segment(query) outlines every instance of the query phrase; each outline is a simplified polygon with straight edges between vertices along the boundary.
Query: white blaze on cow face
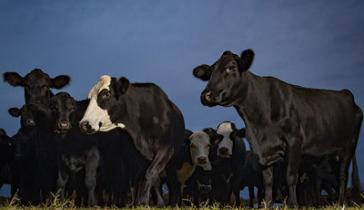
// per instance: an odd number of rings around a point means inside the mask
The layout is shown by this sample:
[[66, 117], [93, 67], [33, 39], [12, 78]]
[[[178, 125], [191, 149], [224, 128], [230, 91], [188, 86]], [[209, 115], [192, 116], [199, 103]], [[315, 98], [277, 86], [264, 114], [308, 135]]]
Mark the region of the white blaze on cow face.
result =
[[90, 101], [85, 113], [80, 123], [87, 122], [88, 122], [91, 127], [94, 131], [106, 132], [116, 128], [118, 127], [121, 128], [125, 128], [125, 125], [121, 123], [116, 124], [112, 123], [111, 119], [107, 111], [108, 110], [103, 109], [98, 105], [97, 101], [99, 93], [105, 89], [110, 90], [111, 81], [111, 77], [107, 75], [103, 75], [105, 76], [101, 76], [99, 80], [95, 86], [91, 89], [88, 95], [88, 99], [90, 99]]
[[210, 140], [210, 139], [209, 135], [202, 131], [201, 131], [193, 133], [190, 137], [190, 150], [192, 161], [195, 165], [197, 165], [201, 167], [205, 170], [211, 170], [212, 168], [211, 164], [209, 160]]
[[[219, 142], [217, 152], [218, 156], [223, 157], [230, 157], [232, 154], [233, 145], [233, 141], [234, 140], [230, 139], [230, 135], [233, 131], [232, 125], [231, 122], [224, 122], [219, 125], [217, 129], [217, 134], [219, 134], [223, 136], [223, 139]], [[222, 153], [221, 151], [223, 150], [227, 151], [226, 153]]]

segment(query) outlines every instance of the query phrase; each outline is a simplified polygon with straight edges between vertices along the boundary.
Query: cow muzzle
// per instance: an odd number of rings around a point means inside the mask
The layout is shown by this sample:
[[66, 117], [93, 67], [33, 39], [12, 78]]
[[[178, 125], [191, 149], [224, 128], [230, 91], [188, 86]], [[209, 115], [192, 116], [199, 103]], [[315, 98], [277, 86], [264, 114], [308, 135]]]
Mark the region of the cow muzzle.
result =
[[213, 92], [212, 91], [208, 91], [206, 90], [202, 92], [200, 98], [201, 102], [204, 106], [208, 106], [210, 107], [215, 106], [218, 104], [215, 101], [215, 96]]
[[80, 122], [79, 126], [81, 131], [87, 134], [91, 134], [96, 133], [96, 130], [94, 130], [88, 121], [84, 121]]

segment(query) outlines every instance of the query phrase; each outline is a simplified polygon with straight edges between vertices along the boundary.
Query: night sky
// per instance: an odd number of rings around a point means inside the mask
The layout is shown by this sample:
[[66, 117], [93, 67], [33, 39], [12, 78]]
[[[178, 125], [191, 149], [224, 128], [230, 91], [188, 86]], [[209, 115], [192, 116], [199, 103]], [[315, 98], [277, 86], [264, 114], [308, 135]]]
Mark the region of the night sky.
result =
[[[192, 69], [203, 63], [211, 64], [226, 50], [230, 50], [238, 54], [246, 48], [252, 48], [256, 55], [251, 71], [258, 75], [277, 77], [287, 82], [307, 87], [331, 89], [349, 89], [353, 92], [357, 104], [364, 109], [364, 1], [288, 1], [239, 1], [207, 0], [173, 1], [169, 0], [80, 1], [22, 1], [0, 0], [0, 72], [16, 71], [24, 75], [34, 68], [41, 68], [53, 77], [63, 73], [71, 76], [72, 82], [67, 88], [63, 89], [78, 99], [85, 99], [88, 92], [102, 74], [107, 74], [118, 77], [125, 76], [132, 82], [153, 82], [159, 85], [179, 107], [184, 115], [187, 128], [197, 130], [207, 127], [216, 127], [221, 121], [228, 120], [235, 122], [240, 128], [244, 124], [233, 108], [216, 107], [212, 108], [205, 107], [200, 104], [199, 95], [206, 84], [192, 77]], [[0, 81], [0, 126], [12, 136], [19, 127], [19, 120], [9, 116], [7, 109], [14, 106], [20, 106], [24, 104], [23, 89], [12, 87], [6, 83]], [[358, 153], [361, 177], [364, 180], [364, 154]], [[363, 130], [357, 151], [362, 151], [364, 143]]]

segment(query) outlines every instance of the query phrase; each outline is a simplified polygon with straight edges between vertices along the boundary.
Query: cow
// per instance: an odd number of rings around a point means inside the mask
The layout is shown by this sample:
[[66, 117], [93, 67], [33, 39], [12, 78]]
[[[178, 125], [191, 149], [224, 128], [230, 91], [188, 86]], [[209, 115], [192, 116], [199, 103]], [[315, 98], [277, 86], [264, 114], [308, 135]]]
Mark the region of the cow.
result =
[[60, 89], [69, 84], [70, 80], [70, 77], [66, 75], [60, 75], [52, 78], [46, 73], [41, 70], [42, 69], [35, 68], [23, 77], [16, 72], [4, 72], [3, 77], [4, 81], [15, 87], [24, 87], [24, 92], [25, 100], [26, 104], [31, 103], [39, 104], [48, 105], [50, 98], [54, 94], [49, 90], [52, 88], [56, 89]]
[[202, 201], [207, 201], [212, 188], [211, 182], [212, 176], [212, 167], [209, 159], [211, 143], [212, 144], [218, 136], [214, 130], [210, 128], [200, 131], [193, 132], [189, 130], [185, 130], [185, 139], [183, 143], [173, 156], [168, 166], [175, 169], [167, 174], [167, 182], [169, 190], [170, 199], [169, 203], [171, 206], [182, 205], [182, 198], [191, 197], [196, 205]]
[[[53, 94], [50, 89], [52, 88], [56, 89], [60, 89], [69, 84], [70, 80], [70, 77], [66, 75], [62, 75], [52, 78], [40, 69], [36, 68], [29, 72], [24, 77], [15, 72], [4, 72], [3, 77], [4, 81], [15, 87], [21, 87], [24, 89], [25, 105], [32, 104], [37, 105], [37, 113], [49, 113], [49, 107], [50, 98]], [[39, 182], [43, 183], [48, 182], [45, 192], [43, 192], [43, 198], [47, 197], [48, 192], [51, 187], [51, 180], [56, 177], [50, 177], [54, 175], [51, 171], [53, 171], [54, 167], [51, 162], [56, 158], [54, 152], [50, 151], [46, 151], [47, 149], [54, 148], [51, 144], [49, 140], [51, 132], [46, 122], [42, 121], [40, 125], [35, 126], [36, 129], [32, 129], [34, 135], [28, 136], [23, 133], [19, 133], [17, 137], [23, 140], [18, 140], [17, 143], [23, 142], [27, 145], [18, 145], [17, 148], [26, 147], [38, 147], [36, 148], [30, 148], [33, 152], [37, 157], [36, 161], [29, 161], [25, 167], [34, 168], [30, 172], [34, 174], [39, 174]], [[39, 193], [30, 193], [33, 201], [41, 199]], [[49, 116], [47, 117], [42, 117], [42, 120], [50, 120]], [[18, 176], [25, 176], [25, 174], [21, 174]], [[40, 167], [43, 163], [45, 167]], [[50, 169], [48, 173], [46, 169]], [[28, 179], [28, 177], [24, 177], [24, 179]], [[30, 139], [23, 139], [30, 137]], [[27, 176], [31, 176], [28, 173]], [[36, 183], [32, 184], [36, 186]]]
[[97, 197], [100, 198], [99, 204], [110, 205], [125, 206], [127, 202], [127, 194], [130, 188], [135, 185], [135, 181], [140, 175], [140, 171], [145, 170], [146, 164], [134, 147], [130, 136], [124, 131], [116, 130], [88, 135], [82, 132], [79, 127], [78, 123], [85, 113], [89, 100], [76, 101], [72, 96], [64, 92], [60, 92], [51, 98], [51, 102], [50, 106], [53, 112], [53, 123], [59, 156], [59, 163], [58, 186], [63, 193], [70, 175], [84, 169], [84, 185], [87, 190], [87, 204], [91, 206], [97, 204]]
[[233, 181], [233, 191], [235, 196], [236, 206], [239, 207], [241, 203], [240, 195], [240, 191], [241, 191], [246, 187], [248, 187], [249, 195], [249, 207], [254, 208], [254, 200], [255, 196], [254, 191], [255, 186], [258, 190], [258, 205], [260, 205], [262, 201], [264, 194], [263, 179], [261, 166], [259, 165], [259, 161], [257, 156], [251, 151], [246, 151], [244, 163], [241, 167], [236, 166], [240, 168], [235, 177], [237, 177]]
[[[106, 132], [116, 128], [125, 129], [131, 136], [137, 149], [145, 158], [151, 162], [143, 177], [137, 189], [137, 195], [136, 204], [143, 205], [149, 204], [150, 194], [151, 189], [156, 183], [160, 183], [160, 174], [165, 168], [171, 158], [183, 141], [185, 128], [183, 115], [174, 103], [168, 97], [161, 88], [152, 83], [135, 83], [131, 84], [127, 78], [123, 77], [119, 79], [105, 75], [100, 77], [99, 81], [90, 91], [88, 97], [90, 101], [85, 113], [80, 123], [81, 130], [87, 133], [92, 134], [96, 132]], [[165, 205], [161, 199], [159, 205]]]
[[12, 137], [14, 141], [13, 145], [14, 155], [13, 175], [15, 176], [12, 185], [12, 195], [19, 187], [19, 194], [24, 204], [36, 204], [47, 198], [54, 189], [56, 170], [55, 159], [52, 158], [55, 153], [55, 149], [50, 137], [51, 133], [49, 125], [47, 122], [49, 117], [49, 113], [44, 113], [45, 108], [37, 108], [41, 105], [26, 104], [21, 108], [10, 108], [8, 111], [10, 115], [17, 118], [21, 117], [20, 124], [21, 126], [18, 132]]
[[340, 175], [339, 202], [344, 204], [349, 165], [355, 152], [363, 117], [362, 109], [355, 103], [353, 94], [347, 89], [338, 91], [308, 88], [290, 84], [273, 77], [264, 77], [256, 75], [249, 70], [254, 58], [255, 53], [250, 49], [246, 49], [239, 56], [229, 51], [225, 51], [219, 59], [212, 65], [200, 65], [193, 70], [193, 75], [204, 81], [208, 81], [206, 88], [202, 91], [200, 99], [203, 105], [211, 107], [218, 105], [226, 107], [233, 106], [243, 120], [246, 126], [246, 136], [254, 152], [258, 155], [260, 163], [268, 168], [263, 171], [265, 186], [265, 200], [271, 204], [272, 198], [272, 164], [283, 159], [287, 163], [286, 179], [289, 192], [288, 205], [297, 206], [296, 187], [299, 167], [303, 155], [322, 156], [334, 153], [338, 153], [340, 168]]
[[212, 163], [213, 173], [213, 193], [212, 191], [213, 200], [218, 203], [224, 205], [229, 204], [231, 195], [233, 191], [233, 184], [234, 180], [238, 178], [237, 176], [241, 167], [243, 166], [245, 158], [245, 154], [246, 150], [243, 140], [245, 133], [245, 128], [237, 129], [234, 123], [228, 121], [224, 121], [218, 125], [216, 129], [217, 137], [217, 141], [213, 142], [212, 151], [210, 157]]
[[13, 141], [11, 137], [9, 137], [4, 129], [0, 128], [0, 188], [5, 184], [10, 184], [11, 182], [11, 175], [12, 177], [11, 171], [11, 167], [13, 159], [13, 155], [12, 150], [13, 152], [13, 146], [12, 148]]

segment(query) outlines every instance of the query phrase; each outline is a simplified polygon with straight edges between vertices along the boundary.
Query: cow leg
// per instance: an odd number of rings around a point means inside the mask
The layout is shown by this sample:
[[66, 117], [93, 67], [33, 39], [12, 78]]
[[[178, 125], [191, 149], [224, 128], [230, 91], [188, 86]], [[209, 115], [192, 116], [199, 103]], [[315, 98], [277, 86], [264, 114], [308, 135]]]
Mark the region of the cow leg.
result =
[[57, 186], [58, 192], [60, 196], [61, 199], [63, 200], [65, 197], [65, 188], [67, 183], [69, 179], [69, 176], [67, 172], [60, 167], [59, 172], [58, 170]]
[[298, 178], [298, 173], [300, 162], [300, 158], [301, 156], [298, 148], [298, 144], [296, 147], [295, 145], [290, 147], [287, 151], [287, 167], [286, 180], [289, 192], [288, 195], [288, 204], [289, 206], [298, 207], [297, 196], [296, 189]]
[[265, 201], [267, 206], [271, 206], [273, 203], [272, 199], [272, 195], [273, 177], [273, 167], [268, 167], [262, 171], [264, 184], [265, 194]]
[[97, 179], [97, 169], [99, 165], [99, 162], [100, 158], [98, 150], [95, 147], [88, 152], [86, 161], [85, 170], [85, 180], [84, 180], [87, 191], [88, 196], [87, 205], [92, 206], [96, 205], [96, 198], [95, 191]]
[[144, 178], [141, 182], [137, 190], [138, 190], [137, 195], [137, 205], [147, 205], [149, 204], [150, 196], [151, 189], [159, 179], [159, 176], [161, 173], [165, 168], [173, 154], [173, 149], [167, 148], [167, 149], [163, 151], [159, 151], [155, 156], [153, 160], [150, 165], [146, 171]]
[[345, 198], [346, 193], [346, 189], [348, 180], [348, 173], [351, 157], [346, 156], [344, 157], [343, 157], [340, 163], [340, 167], [339, 176], [340, 180], [339, 195], [339, 202], [340, 204], [344, 204], [346, 201], [346, 196]]
[[249, 206], [252, 208], [254, 208], [254, 196], [255, 198], [254, 191], [254, 186], [248, 186], [249, 196]]
[[236, 207], [238, 207], [239, 208], [241, 203], [240, 194], [240, 190], [236, 189], [233, 191], [235, 198], [235, 203]]
[[164, 205], [164, 201], [162, 195], [162, 191], [161, 186], [160, 179], [158, 176], [158, 180], [157, 180], [152, 188], [152, 192], [153, 198], [154, 203], [159, 207], [163, 207]]

